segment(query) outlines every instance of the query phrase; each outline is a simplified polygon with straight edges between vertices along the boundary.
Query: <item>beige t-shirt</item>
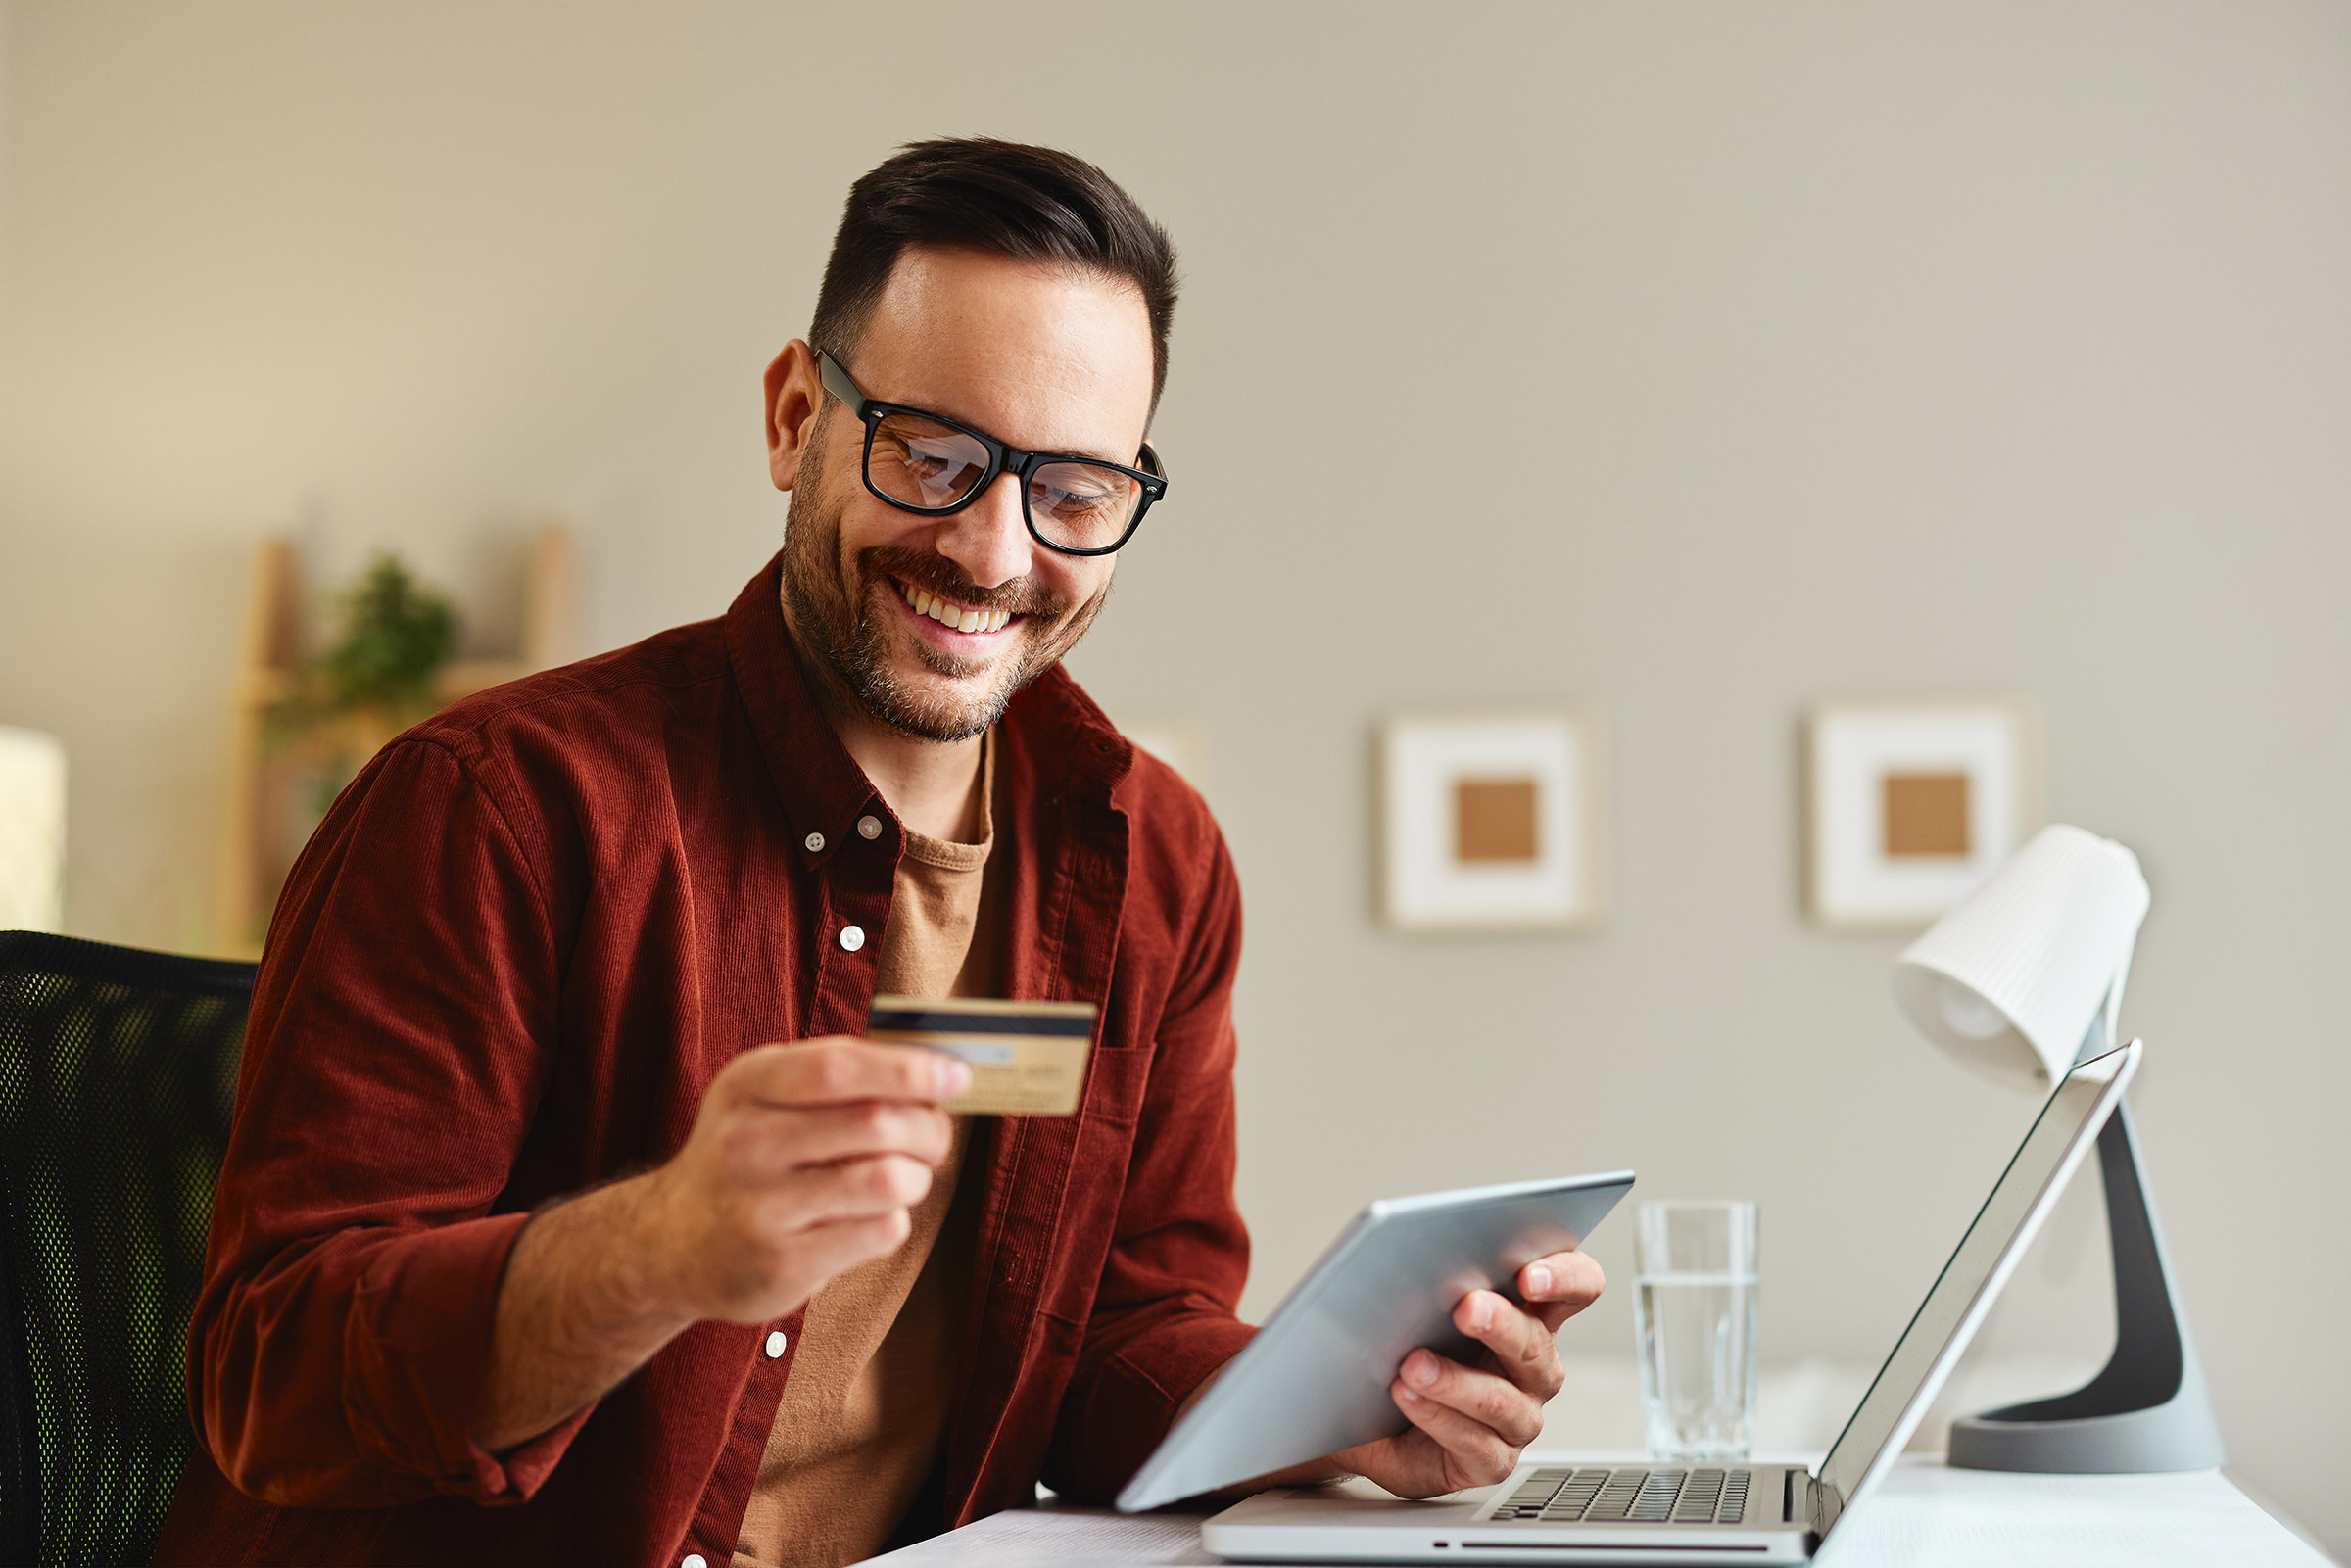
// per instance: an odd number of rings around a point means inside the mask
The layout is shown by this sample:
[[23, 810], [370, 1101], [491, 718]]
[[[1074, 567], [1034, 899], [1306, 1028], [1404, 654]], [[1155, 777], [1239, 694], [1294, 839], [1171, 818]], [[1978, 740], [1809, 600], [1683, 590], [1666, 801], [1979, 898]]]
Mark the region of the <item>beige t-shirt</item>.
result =
[[[972, 1257], [977, 1182], [956, 1201], [971, 1120], [956, 1117], [951, 1150], [926, 1198], [911, 1212], [911, 1235], [899, 1250], [834, 1278], [809, 1303], [796, 1354], [741, 1527], [732, 1568], [830, 1568], [877, 1553], [910, 1507], [940, 1451], [957, 1370]], [[912, 995], [996, 995], [1001, 928], [1001, 855], [993, 855], [993, 736], [984, 755], [982, 843], [951, 843], [908, 832], [877, 959], [877, 992]]]

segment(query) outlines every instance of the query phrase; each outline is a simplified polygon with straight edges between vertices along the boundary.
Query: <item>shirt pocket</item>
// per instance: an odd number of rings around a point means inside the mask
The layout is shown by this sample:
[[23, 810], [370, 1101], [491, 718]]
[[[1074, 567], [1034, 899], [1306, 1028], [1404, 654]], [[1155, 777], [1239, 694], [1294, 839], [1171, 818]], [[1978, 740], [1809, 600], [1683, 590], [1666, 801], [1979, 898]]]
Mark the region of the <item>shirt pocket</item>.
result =
[[1094, 1128], [1116, 1132], [1129, 1142], [1138, 1122], [1141, 1104], [1147, 1091], [1153, 1053], [1148, 1047], [1132, 1045], [1097, 1046], [1089, 1053], [1086, 1081], [1080, 1107], [1081, 1148], [1089, 1141], [1087, 1134]]

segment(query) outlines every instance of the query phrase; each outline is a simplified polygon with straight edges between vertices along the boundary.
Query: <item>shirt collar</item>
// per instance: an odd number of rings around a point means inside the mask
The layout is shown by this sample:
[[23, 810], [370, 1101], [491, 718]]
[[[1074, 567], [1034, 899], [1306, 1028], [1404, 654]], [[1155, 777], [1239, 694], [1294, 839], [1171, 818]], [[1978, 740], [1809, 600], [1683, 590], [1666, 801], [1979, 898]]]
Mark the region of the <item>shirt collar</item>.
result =
[[1132, 768], [1134, 748], [1060, 663], [1056, 664], [1015, 696], [1006, 709], [1005, 730], [1062, 776], [1075, 791], [1106, 802], [1114, 789]]

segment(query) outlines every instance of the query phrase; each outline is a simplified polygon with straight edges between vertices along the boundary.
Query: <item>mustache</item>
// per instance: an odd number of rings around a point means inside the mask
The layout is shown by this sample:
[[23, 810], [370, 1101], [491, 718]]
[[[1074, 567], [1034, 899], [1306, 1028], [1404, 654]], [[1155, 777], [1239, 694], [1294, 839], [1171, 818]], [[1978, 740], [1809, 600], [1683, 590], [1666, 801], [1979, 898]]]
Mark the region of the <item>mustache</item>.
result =
[[936, 552], [901, 546], [879, 546], [866, 550], [861, 557], [870, 577], [884, 575], [973, 608], [1001, 611], [1046, 619], [1058, 619], [1072, 607], [1067, 599], [1045, 591], [1025, 576], [989, 590], [976, 585], [958, 566]]

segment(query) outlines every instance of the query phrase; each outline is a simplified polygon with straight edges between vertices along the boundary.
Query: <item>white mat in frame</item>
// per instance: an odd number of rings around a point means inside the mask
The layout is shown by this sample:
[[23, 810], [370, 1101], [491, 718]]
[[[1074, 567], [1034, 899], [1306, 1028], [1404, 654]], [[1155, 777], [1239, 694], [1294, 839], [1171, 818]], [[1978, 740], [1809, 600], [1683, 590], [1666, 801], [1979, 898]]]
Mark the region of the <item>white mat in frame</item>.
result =
[[2040, 727], [2037, 707], [2022, 697], [1834, 700], [1815, 706], [1806, 717], [1802, 751], [1804, 780], [1803, 852], [1807, 910], [1819, 924], [1843, 929], [1921, 927], [1968, 896], [2043, 824]]
[[1592, 928], [1607, 909], [1603, 730], [1596, 715], [1580, 708], [1399, 715], [1386, 721], [1378, 736], [1382, 918], [1399, 931], [1441, 931]]

